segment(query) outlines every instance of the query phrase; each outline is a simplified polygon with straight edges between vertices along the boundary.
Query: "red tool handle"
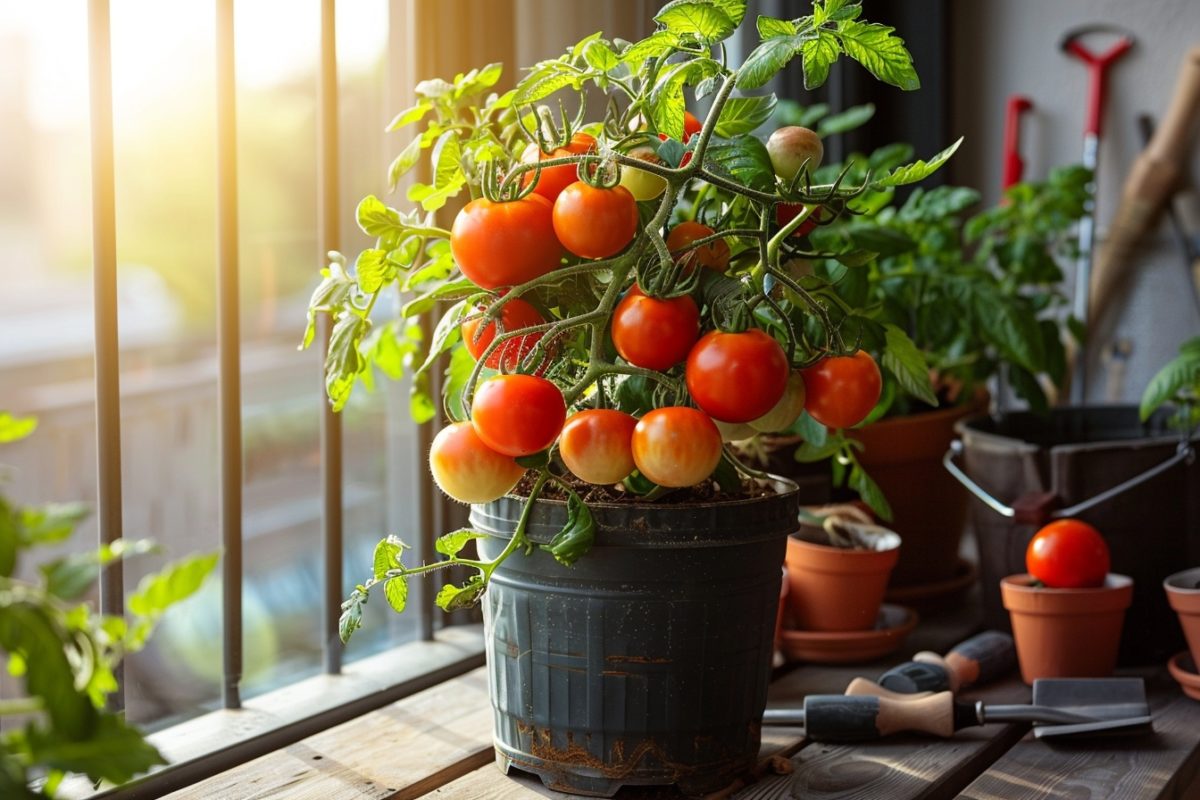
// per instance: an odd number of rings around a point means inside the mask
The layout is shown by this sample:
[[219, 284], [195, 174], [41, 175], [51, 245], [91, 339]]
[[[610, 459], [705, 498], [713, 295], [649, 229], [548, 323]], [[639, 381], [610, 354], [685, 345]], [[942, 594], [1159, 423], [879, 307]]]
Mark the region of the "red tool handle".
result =
[[1004, 155], [1002, 189], [1006, 189], [1022, 179], [1024, 167], [1024, 163], [1020, 154], [1020, 118], [1023, 113], [1033, 108], [1033, 102], [1023, 95], [1011, 95], [1007, 100], [1004, 140]]
[[[1104, 98], [1104, 75], [1108, 67], [1130, 50], [1134, 43], [1132, 35], [1121, 29], [1104, 25], [1091, 25], [1074, 29], [1065, 34], [1060, 45], [1062, 50], [1076, 57], [1087, 65], [1089, 73], [1088, 108], [1084, 134], [1091, 134], [1098, 137], [1100, 132]], [[1109, 50], [1100, 54], [1094, 53], [1086, 48], [1080, 41], [1081, 36], [1095, 32], [1117, 33], [1121, 37]]]

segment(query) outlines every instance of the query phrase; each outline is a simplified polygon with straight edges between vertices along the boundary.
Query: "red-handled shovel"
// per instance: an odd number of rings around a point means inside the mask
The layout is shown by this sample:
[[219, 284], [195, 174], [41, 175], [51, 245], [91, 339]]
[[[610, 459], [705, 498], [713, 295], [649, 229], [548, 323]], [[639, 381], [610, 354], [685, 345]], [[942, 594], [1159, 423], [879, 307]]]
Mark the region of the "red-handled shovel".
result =
[[[1061, 50], [1085, 63], [1089, 73], [1089, 82], [1082, 162], [1085, 167], [1093, 171], [1091, 195], [1079, 227], [1079, 256], [1076, 267], [1073, 303], [1073, 314], [1079, 320], [1086, 323], [1088, 319], [1091, 264], [1094, 247], [1095, 222], [1094, 213], [1095, 181], [1105, 93], [1105, 79], [1108, 68], [1132, 48], [1134, 41], [1132, 35], [1125, 30], [1107, 25], [1091, 24], [1068, 31], [1060, 42]], [[1080, 347], [1075, 355], [1074, 374], [1071, 383], [1071, 396], [1073, 404], [1083, 406], [1086, 400], [1086, 348]], [[1082, 37], [1095, 33], [1117, 34], [1118, 40], [1104, 53], [1094, 53], [1083, 44]]]

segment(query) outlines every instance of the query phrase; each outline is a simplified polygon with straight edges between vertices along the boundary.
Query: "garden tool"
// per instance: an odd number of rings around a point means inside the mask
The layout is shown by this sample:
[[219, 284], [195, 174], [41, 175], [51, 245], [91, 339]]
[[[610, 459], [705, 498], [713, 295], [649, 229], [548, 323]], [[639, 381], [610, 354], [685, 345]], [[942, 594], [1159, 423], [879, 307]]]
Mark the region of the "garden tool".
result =
[[[1093, 171], [1090, 195], [1079, 228], [1079, 255], [1076, 266], [1073, 302], [1073, 315], [1085, 323], [1089, 318], [1089, 299], [1095, 228], [1094, 203], [1099, 146], [1103, 111], [1106, 70], [1133, 47], [1134, 39], [1129, 32], [1110, 26], [1092, 24], [1068, 31], [1061, 40], [1060, 47], [1063, 51], [1081, 60], [1087, 65], [1089, 73], [1089, 85], [1082, 160], [1083, 166]], [[1072, 400], [1075, 405], [1083, 405], [1086, 398], [1086, 348], [1080, 346], [1076, 352], [1072, 385]], [[1086, 34], [1101, 33], [1117, 33], [1119, 39], [1104, 53], [1095, 53], [1085, 47], [1081, 40]]]
[[[1015, 646], [1011, 635], [990, 629], [960, 643], [944, 656], [930, 651], [922, 651], [915, 654], [912, 660], [889, 669], [879, 677], [877, 684], [885, 689], [904, 695], [928, 692], [950, 691], [954, 692], [990, 681], [1010, 671], [1016, 664]], [[847, 695], [860, 693], [850, 689], [860, 682], [870, 683], [864, 679], [855, 679], [847, 690]]]
[[920, 732], [948, 738], [961, 729], [997, 722], [1033, 722], [1036, 738], [1080, 736], [1112, 732], [1150, 732], [1151, 718], [1142, 678], [1107, 678], [1103, 679], [1040, 679], [1034, 682], [1033, 705], [956, 701], [949, 690], [916, 698], [885, 691], [885, 695], [809, 695], [800, 709], [768, 708], [764, 714], [763, 725], [804, 726], [807, 739], [828, 742], [851, 742], [871, 740], [902, 732]]
[[1167, 111], [1145, 149], [1134, 162], [1124, 185], [1119, 206], [1110, 226], [1104, 246], [1099, 256], [1093, 281], [1094, 295], [1090, 319], [1098, 319], [1116, 294], [1126, 271], [1125, 267], [1134, 260], [1134, 249], [1139, 239], [1148, 229], [1177, 186], [1187, 155], [1187, 141], [1190, 130], [1200, 112], [1200, 47], [1194, 47], [1184, 58], [1176, 82], [1174, 93]]
[[1033, 103], [1029, 98], [1021, 95], [1010, 95], [1007, 102], [1004, 141], [1002, 189], [1005, 190], [1022, 180], [1025, 165], [1020, 153], [1020, 118], [1023, 113], [1033, 108]]

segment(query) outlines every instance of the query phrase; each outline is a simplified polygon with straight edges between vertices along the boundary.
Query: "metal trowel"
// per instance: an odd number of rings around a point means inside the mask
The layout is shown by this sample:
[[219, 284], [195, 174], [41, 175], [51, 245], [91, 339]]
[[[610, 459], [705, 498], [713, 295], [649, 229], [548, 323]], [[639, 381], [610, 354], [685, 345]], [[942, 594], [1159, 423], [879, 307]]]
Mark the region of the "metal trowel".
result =
[[767, 709], [762, 722], [766, 725], [801, 725], [813, 741], [846, 742], [870, 740], [901, 732], [923, 732], [947, 738], [960, 729], [998, 722], [1033, 722], [1037, 738], [1092, 735], [1119, 731], [1127, 733], [1149, 731], [1151, 719], [1142, 678], [1114, 678], [1110, 679], [1059, 679], [1035, 681], [1033, 705], [1014, 705], [956, 701], [950, 691], [920, 697], [904, 696], [884, 690], [878, 694], [848, 695], [809, 695], [801, 709]]

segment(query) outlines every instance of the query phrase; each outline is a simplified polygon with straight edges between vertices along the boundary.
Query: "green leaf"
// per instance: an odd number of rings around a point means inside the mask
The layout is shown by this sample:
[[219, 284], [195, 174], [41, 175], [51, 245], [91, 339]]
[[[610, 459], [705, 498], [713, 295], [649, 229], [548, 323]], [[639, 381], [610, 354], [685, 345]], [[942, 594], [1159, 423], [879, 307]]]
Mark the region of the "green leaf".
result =
[[796, 56], [801, 53], [804, 43], [817, 37], [816, 31], [809, 29], [800, 34], [773, 36], [762, 41], [747, 57], [739, 72], [736, 84], [737, 88], [744, 90], [758, 88], [766, 84]]
[[369, 591], [365, 586], [358, 585], [347, 600], [341, 604], [342, 613], [339, 618], [339, 637], [343, 644], [347, 644], [355, 631], [361, 627], [363, 608], [369, 599]]
[[387, 252], [379, 249], [369, 249], [361, 252], [356, 261], [356, 275], [360, 290], [368, 294], [376, 293], [384, 283], [388, 283], [395, 279], [397, 272], [396, 267], [387, 260]]
[[884, 324], [886, 344], [882, 357], [882, 363], [896, 378], [905, 391], [933, 407], [938, 407], [938, 401], [932, 385], [924, 353], [917, 347], [902, 329], [892, 324]]
[[443, 315], [435, 327], [429, 351], [424, 361], [418, 369], [416, 374], [420, 375], [428, 371], [440, 356], [456, 343], [461, 337], [460, 321], [467, 307], [466, 300], [453, 304]]
[[25, 689], [29, 695], [40, 699], [55, 728], [65, 736], [74, 739], [86, 738], [95, 728], [97, 712], [90, 699], [76, 688], [74, 671], [64, 646], [69, 634], [51, 617], [46, 608], [26, 600], [6, 601], [6, 605], [0, 605], [0, 649], [10, 654], [18, 654], [29, 668], [25, 676]]
[[920, 160], [912, 164], [897, 168], [882, 179], [872, 183], [872, 187], [879, 188], [910, 184], [922, 180], [935, 172], [952, 157], [964, 140], [961, 136], [957, 141], [937, 154], [927, 162]]
[[920, 82], [912, 63], [911, 55], [905, 47], [902, 39], [892, 35], [895, 29], [889, 26], [850, 19], [840, 23], [836, 32], [846, 53], [865, 67], [878, 79], [907, 91], [920, 89]]
[[433, 309], [439, 300], [447, 300], [477, 293], [480, 291], [478, 286], [466, 279], [454, 281], [438, 285], [408, 302], [401, 309], [401, 317], [410, 318]]
[[400, 576], [388, 579], [384, 584], [384, 593], [387, 601], [393, 610], [397, 613], [401, 613], [405, 610], [408, 593], [408, 588], [406, 578]]
[[804, 42], [801, 49], [805, 88], [811, 91], [823, 86], [828, 78], [831, 66], [835, 63], [841, 54], [842, 50], [841, 44], [833, 33], [824, 29], [820, 29], [816, 37]]
[[1009, 383], [1017, 396], [1025, 400], [1029, 405], [1031, 411], [1038, 414], [1046, 414], [1049, 410], [1049, 402], [1035, 375], [1029, 371], [1015, 364], [1008, 364], [1007, 374]]
[[455, 557], [465, 547], [468, 542], [478, 539], [486, 538], [486, 534], [468, 529], [461, 529], [436, 538], [435, 543], [435, 550], [439, 553], [451, 557]]
[[194, 594], [215, 567], [219, 558], [218, 552], [186, 558], [169, 564], [157, 573], [148, 574], [139, 582], [137, 591], [129, 598], [127, 608], [134, 614], [153, 618], [163, 613], [172, 605]]
[[370, 320], [353, 313], [344, 313], [334, 325], [326, 358], [325, 371], [326, 390], [334, 411], [341, 411], [349, 398], [354, 382], [368, 365], [359, 348], [371, 325]]
[[678, 36], [668, 31], [659, 31], [631, 45], [621, 54], [622, 61], [628, 64], [639, 65], [648, 59], [662, 57], [671, 52], [678, 45]]
[[380, 237], [404, 228], [399, 213], [394, 209], [387, 206], [374, 195], [368, 195], [361, 200], [356, 209], [356, 220], [361, 230], [371, 236]]
[[84, 503], [51, 503], [40, 507], [22, 509], [18, 520], [20, 529], [19, 536], [21, 544], [26, 546], [58, 543], [70, 537], [76, 526], [89, 515], [89, 508]]
[[1180, 354], [1158, 371], [1147, 385], [1141, 399], [1139, 411], [1142, 421], [1146, 420], [1159, 408], [1185, 391], [1200, 396], [1200, 338], [1195, 338], [1185, 343], [1181, 348]]
[[855, 247], [882, 255], [896, 255], [916, 249], [917, 245], [907, 234], [896, 228], [870, 224], [858, 224], [848, 229], [847, 233]]
[[588, 42], [583, 51], [584, 60], [594, 69], [604, 72], [614, 69], [620, 64], [620, 59], [607, 42], [599, 39], [595, 39]]
[[107, 781], [117, 784], [124, 783], [154, 766], [167, 763], [161, 754], [145, 740], [139, 731], [125, 723], [120, 715], [109, 713], [99, 714], [94, 731], [86, 738], [78, 739], [64, 736], [58, 731], [32, 727], [26, 729], [29, 757], [33, 762], [50, 769], [85, 774], [92, 782]]
[[794, 455], [796, 461], [802, 463], [814, 463], [826, 460], [838, 454], [842, 448], [842, 442], [834, 440], [828, 440], [821, 444], [817, 444], [809, 441], [803, 442]]
[[849, 479], [849, 486], [859, 494], [861, 498], [879, 518], [885, 521], [891, 521], [893, 516], [892, 510], [884, 494], [878, 485], [861, 466], [855, 463], [850, 472]]
[[422, 119], [433, 107], [432, 103], [425, 101], [420, 101], [396, 115], [386, 128], [387, 132], [392, 132], [400, 128], [418, 121]]
[[760, 15], [756, 21], [756, 26], [760, 39], [767, 39], [779, 36], [793, 36], [798, 32], [795, 23], [789, 20], [773, 18], [768, 16]]
[[540, 469], [548, 465], [550, 461], [550, 450], [547, 449], [525, 456], [516, 457], [515, 460], [517, 464], [528, 469]]
[[0, 412], [0, 443], [7, 443], [17, 441], [25, 438], [32, 434], [36, 428], [38, 423], [35, 416], [17, 417], [8, 412]]
[[1008, 298], [993, 292], [985, 292], [977, 288], [972, 294], [972, 309], [986, 339], [999, 350], [1004, 358], [1034, 373], [1040, 371], [1045, 360], [1041, 329], [1034, 316]]
[[341, 310], [350, 297], [356, 283], [345, 271], [342, 256], [332, 252], [329, 267], [320, 271], [323, 278], [311, 296], [307, 314], [307, 325], [298, 349], [303, 350], [310, 346], [315, 339], [316, 329], [316, 317], [318, 313], [334, 313]]
[[475, 361], [465, 347], [452, 349], [449, 364], [445, 372], [446, 380], [444, 387], [448, 412], [453, 419], [465, 419], [469, 416], [462, 404], [462, 392], [466, 386], [475, 365]]
[[822, 137], [847, 132], [859, 128], [871, 119], [875, 113], [875, 106], [869, 103], [852, 107], [837, 114], [826, 117], [818, 124], [817, 133]]
[[75, 599], [88, 590], [97, 579], [101, 567], [115, 560], [156, 551], [157, 547], [150, 539], [128, 540], [121, 539], [89, 552], [71, 554], [39, 565], [39, 570], [45, 579], [47, 592], [62, 599]]
[[707, 43], [712, 43], [726, 39], [737, 28], [737, 23], [711, 0], [674, 0], [666, 5], [653, 19], [675, 35], [691, 35]]
[[715, 126], [714, 132], [720, 137], [731, 138], [739, 134], [750, 133], [769, 119], [774, 110], [777, 100], [774, 94], [755, 97], [733, 97], [728, 99]]
[[579, 558], [587, 553], [591, 549], [595, 535], [595, 526], [591, 511], [573, 491], [567, 500], [567, 521], [563, 529], [556, 534], [548, 544], [541, 546], [543, 550], [550, 552], [558, 562], [569, 567]]
[[423, 137], [415, 137], [397, 156], [390, 165], [388, 170], [389, 190], [394, 191], [401, 178], [411, 170], [418, 163], [423, 147]]
[[387, 538], [378, 542], [373, 554], [373, 577], [378, 581], [384, 579], [389, 570], [402, 568], [402, 552], [409, 547], [397, 537], [391, 534]]
[[657, 131], [677, 140], [682, 140], [684, 135], [683, 127], [685, 104], [683, 89], [684, 85], [693, 85], [720, 72], [721, 68], [717, 62], [708, 58], [698, 58], [675, 65], [662, 77], [650, 93], [648, 109], [650, 117]]
[[[521, 81], [513, 98], [513, 105], [523, 105], [535, 103], [562, 89], [574, 84], [578, 79], [576, 74], [567, 70], [564, 64], [558, 70], [540, 74], [535, 72]], [[529, 80], [536, 75], [536, 79]]]
[[706, 163], [714, 165], [731, 177], [748, 187], [764, 191], [773, 190], [775, 183], [775, 176], [768, 153], [764, 144], [757, 138], [745, 133], [726, 142], [711, 142], [708, 150]]
[[484, 577], [480, 574], [474, 574], [461, 587], [450, 584], [444, 585], [435, 598], [436, 605], [444, 611], [449, 612], [469, 608], [477, 603], [485, 589]]

